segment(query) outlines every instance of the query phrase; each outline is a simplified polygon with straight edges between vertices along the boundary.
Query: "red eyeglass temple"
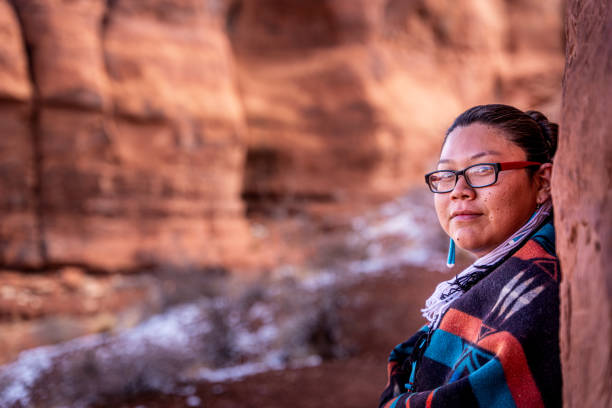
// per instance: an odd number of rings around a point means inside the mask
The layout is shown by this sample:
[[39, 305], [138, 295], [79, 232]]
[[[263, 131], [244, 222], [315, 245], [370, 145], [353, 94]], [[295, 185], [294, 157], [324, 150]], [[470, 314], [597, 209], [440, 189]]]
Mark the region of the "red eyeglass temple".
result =
[[519, 169], [531, 166], [539, 165], [544, 164], [539, 162], [525, 161], [518, 161], [516, 162], [507, 162], [499, 163], [500, 169], [501, 170]]

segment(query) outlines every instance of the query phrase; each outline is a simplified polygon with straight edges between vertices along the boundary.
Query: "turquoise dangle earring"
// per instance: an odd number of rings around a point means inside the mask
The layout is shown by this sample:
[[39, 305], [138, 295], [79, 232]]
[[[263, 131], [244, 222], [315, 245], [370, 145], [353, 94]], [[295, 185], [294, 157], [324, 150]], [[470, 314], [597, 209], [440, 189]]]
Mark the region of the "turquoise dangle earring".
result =
[[455, 263], [455, 244], [454, 240], [450, 237], [449, 246], [447, 260], [447, 267], [450, 268], [454, 267]]

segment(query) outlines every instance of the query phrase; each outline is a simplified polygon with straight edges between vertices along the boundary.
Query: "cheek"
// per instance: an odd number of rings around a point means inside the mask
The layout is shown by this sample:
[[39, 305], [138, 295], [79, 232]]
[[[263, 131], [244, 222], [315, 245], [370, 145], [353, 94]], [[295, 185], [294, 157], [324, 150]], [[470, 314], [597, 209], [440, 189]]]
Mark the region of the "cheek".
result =
[[448, 233], [448, 211], [447, 211], [449, 203], [448, 194], [436, 194], [434, 197], [434, 205], [439, 222], [442, 228]]
[[511, 208], [511, 204], [514, 198], [512, 193], [508, 191], [501, 191], [496, 194], [490, 194], [482, 198], [483, 203], [486, 209], [488, 218], [493, 224], [493, 226], [498, 226], [497, 223], [504, 223], [504, 220], [511, 216], [509, 209]]
[[533, 198], [533, 192], [518, 184], [515, 188], [508, 188], [498, 191], [494, 194], [483, 196], [482, 200], [488, 212], [488, 218], [493, 226], [502, 233], [507, 233], [506, 229], [516, 229], [517, 225], [519, 226], [530, 216]]
[[494, 221], [504, 214], [504, 208], [508, 208], [502, 204], [504, 203], [508, 203], [510, 196], [506, 194], [503, 193], [499, 194], [487, 194], [482, 197], [483, 206], [485, 207], [487, 217], [490, 221]]

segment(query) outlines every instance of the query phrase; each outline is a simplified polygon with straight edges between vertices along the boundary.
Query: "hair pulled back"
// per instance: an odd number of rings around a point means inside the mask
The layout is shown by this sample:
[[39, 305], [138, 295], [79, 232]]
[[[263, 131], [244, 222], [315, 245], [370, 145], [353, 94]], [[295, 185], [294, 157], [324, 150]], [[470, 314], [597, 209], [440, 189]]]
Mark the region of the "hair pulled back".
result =
[[541, 112], [531, 110], [524, 112], [511, 106], [500, 104], [477, 105], [467, 110], [457, 117], [446, 133], [444, 143], [451, 132], [458, 127], [464, 127], [474, 123], [479, 123], [493, 126], [503, 131], [504, 136], [526, 152], [526, 160], [543, 163], [552, 162], [557, 147], [558, 131], [558, 124], [550, 122]]

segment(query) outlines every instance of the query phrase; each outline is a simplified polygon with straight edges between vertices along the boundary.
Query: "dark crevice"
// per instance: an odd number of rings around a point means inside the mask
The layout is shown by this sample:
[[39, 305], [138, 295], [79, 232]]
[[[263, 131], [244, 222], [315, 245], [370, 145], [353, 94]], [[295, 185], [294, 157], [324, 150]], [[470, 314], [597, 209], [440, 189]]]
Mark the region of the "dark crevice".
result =
[[13, 0], [8, 3], [12, 6], [20, 26], [26, 55], [29, 79], [32, 86], [32, 98], [30, 118], [30, 128], [32, 145], [34, 178], [32, 191], [33, 197], [33, 204], [35, 215], [35, 225], [37, 237], [37, 248], [41, 263], [44, 264], [48, 259], [48, 254], [46, 242], [46, 236], [43, 206], [43, 154], [41, 144], [42, 140], [40, 120], [41, 102], [34, 66], [34, 46], [28, 39], [26, 32], [26, 26], [23, 15], [17, 5], [16, 0]]
[[[100, 21], [99, 31], [100, 45], [100, 51], [102, 54], [102, 59], [104, 66], [104, 72], [107, 78], [110, 78], [112, 73], [111, 64], [109, 57], [105, 50], [104, 46], [108, 30], [111, 23], [111, 17], [117, 5], [118, 0], [106, 0], [106, 7]], [[111, 115], [108, 117], [105, 115], [103, 122], [105, 129], [105, 135], [109, 141], [109, 145], [112, 148], [113, 133], [108, 125], [111, 122], [113, 130], [116, 130], [115, 122], [115, 118], [121, 116], [116, 112], [115, 105], [111, 99], [111, 104], [109, 110]], [[131, 122], [137, 121], [136, 119], [129, 117], [126, 119]], [[119, 155], [115, 152], [114, 156], [119, 158]]]
[[111, 17], [115, 8], [117, 4], [117, 0], [106, 0], [106, 7], [102, 17], [100, 21], [100, 35], [99, 37], [102, 44], [101, 49], [103, 55], [102, 55], [105, 67], [105, 71], [107, 76], [111, 70], [109, 68], [109, 62], [106, 54], [104, 51], [104, 42], [106, 37], [106, 33], [111, 22]]
[[310, 204], [322, 204], [333, 203], [337, 201], [335, 197], [331, 194], [325, 193], [305, 193], [269, 191], [263, 191], [243, 191], [241, 196], [246, 205], [246, 216], [250, 218], [257, 216], [261, 216], [274, 218], [281, 217], [302, 215], [308, 213], [307, 208]]
[[101, 277], [119, 274], [135, 276], [140, 275], [166, 275], [171, 276], [189, 273], [206, 274], [206, 276], [212, 278], [229, 276], [230, 272], [225, 266], [212, 264], [205, 266], [187, 266], [156, 262], [140, 262], [137, 267], [131, 268], [110, 268], [110, 269], [92, 266], [91, 264], [76, 262], [49, 262], [43, 266], [37, 267], [18, 264], [6, 264], [2, 266], [3, 270], [13, 272], [18, 272], [30, 275], [45, 275], [56, 272], [66, 268], [75, 268], [79, 269], [89, 276], [97, 276]]
[[[46, 263], [42, 266], [35, 267], [18, 264], [7, 264], [3, 265], [3, 269], [9, 271], [35, 275], [39, 274], [43, 275], [58, 271], [65, 268], [74, 267], [82, 270], [89, 275], [107, 275], [111, 272], [101, 268], [97, 268], [81, 263]], [[139, 267], [138, 271], [142, 271], [144, 269]]]
[[43, 275], [58, 271], [62, 269], [71, 267], [81, 269], [85, 274], [90, 275], [104, 276], [118, 273], [121, 274], [141, 274], [150, 272], [154, 270], [159, 269], [159, 265], [154, 264], [146, 265], [141, 265], [137, 268], [114, 269], [110, 270], [102, 268], [93, 267], [89, 264], [81, 263], [71, 263], [47, 262], [43, 266], [35, 267], [18, 264], [4, 264], [2, 269], [11, 271], [34, 275], [40, 274]]
[[[82, 112], [91, 112], [95, 113], [100, 112], [100, 107], [95, 105], [90, 105], [75, 103], [67, 101], [50, 99], [45, 99], [44, 104], [45, 108], [56, 109], [62, 109], [71, 111]], [[38, 101], [42, 104], [43, 104], [43, 101]]]
[[110, 22], [110, 18], [113, 10], [118, 2], [118, 0], [106, 0], [106, 8], [103, 16], [101, 22], [101, 32], [103, 35]]
[[273, 217], [280, 217], [303, 214], [307, 212], [308, 204], [319, 204], [332, 203], [338, 201], [332, 193], [316, 191], [288, 191], [273, 185], [283, 177], [283, 173], [293, 166], [293, 159], [277, 149], [266, 147], [251, 147], [246, 154], [242, 192], [241, 197], [246, 206], [246, 217], [260, 216]]
[[234, 33], [237, 20], [242, 12], [243, 4], [242, 0], [234, 0], [230, 5], [227, 10], [226, 14], [225, 23], [226, 32], [230, 35]]
[[13, 107], [17, 105], [20, 105], [24, 106], [28, 105], [30, 101], [29, 100], [25, 100], [17, 97], [13, 97], [8, 95], [3, 95], [1, 96], [0, 97], [0, 107], [8, 106]]
[[314, 202], [323, 203], [334, 202], [335, 200], [332, 194], [326, 193], [285, 193], [270, 191], [262, 192], [264, 191], [246, 191], [241, 194], [244, 200], [268, 200], [271, 202], [275, 202], [290, 201], [296, 203], [301, 203]]
[[172, 121], [171, 121], [165, 116], [161, 115], [143, 116], [115, 110], [113, 113], [114, 120], [119, 120], [133, 124], [154, 125], [172, 125]]

